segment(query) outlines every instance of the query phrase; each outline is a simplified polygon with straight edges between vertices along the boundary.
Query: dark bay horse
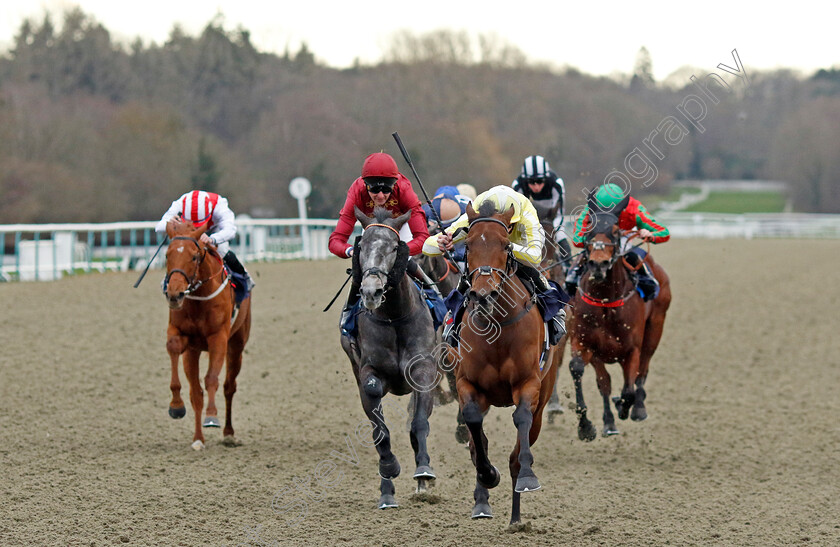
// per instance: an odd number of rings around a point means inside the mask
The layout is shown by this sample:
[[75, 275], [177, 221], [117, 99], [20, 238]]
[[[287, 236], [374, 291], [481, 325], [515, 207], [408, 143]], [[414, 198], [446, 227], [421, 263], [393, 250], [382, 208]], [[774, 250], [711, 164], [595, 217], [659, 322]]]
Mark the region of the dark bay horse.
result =
[[[550, 208], [543, 206], [538, 203], [532, 202], [537, 212], [540, 223], [546, 234], [545, 251], [540, 265], [540, 269], [548, 279], [557, 282], [562, 288], [565, 280], [565, 274], [561, 252], [554, 240], [554, 227], [553, 222], [560, 204]], [[564, 411], [557, 392], [557, 382], [568, 337], [564, 336], [558, 343], [552, 357], [554, 359], [558, 377], [555, 382], [550, 399], [546, 408], [547, 421], [553, 423], [556, 416], [561, 415]]]
[[413, 402], [410, 438], [415, 455], [416, 468], [413, 477], [418, 481], [417, 492], [424, 492], [429, 481], [435, 479], [426, 445], [433, 402], [431, 390], [436, 380], [437, 369], [433, 354], [435, 339], [432, 317], [417, 288], [405, 273], [408, 260], [408, 247], [399, 237], [399, 229], [410, 217], [410, 212], [394, 219], [385, 208], [376, 208], [372, 219], [356, 209], [355, 213], [364, 230], [353, 254], [353, 275], [358, 277], [363, 308], [358, 317], [358, 347], [346, 336], [342, 336], [341, 345], [350, 360], [357, 383], [363, 408], [372, 425], [372, 436], [379, 456], [380, 496], [378, 507], [382, 509], [397, 506], [393, 481], [400, 473], [400, 465], [391, 450], [390, 435], [382, 410], [382, 397], [388, 393], [403, 395], [411, 393]]
[[227, 363], [224, 393], [226, 404], [226, 419], [223, 432], [225, 444], [236, 445], [232, 421], [232, 402], [236, 387], [236, 380], [241, 368], [243, 351], [249, 337], [251, 320], [250, 307], [250, 296], [243, 300], [233, 322], [234, 292], [221, 260], [213, 246], [201, 241], [201, 235], [205, 233], [207, 224], [196, 230], [192, 224], [173, 219], [167, 226], [167, 234], [170, 239], [166, 254], [167, 273], [164, 282], [164, 292], [170, 309], [166, 348], [171, 360], [171, 385], [172, 398], [169, 408], [171, 418], [183, 418], [186, 411], [180, 392], [181, 386], [178, 369], [179, 358], [183, 354], [183, 365], [189, 385], [190, 400], [195, 416], [195, 427], [192, 447], [197, 450], [203, 449], [202, 414], [204, 410], [204, 395], [199, 377], [199, 359], [202, 351], [209, 352], [209, 367], [203, 381], [209, 397], [203, 427], [219, 427], [215, 397], [223, 364]]
[[488, 489], [499, 485], [500, 473], [491, 463], [488, 456], [488, 442], [482, 428], [483, 416], [490, 406], [504, 407], [514, 405], [513, 421], [517, 431], [517, 440], [508, 460], [513, 489], [511, 524], [520, 522], [520, 493], [540, 489], [540, 484], [532, 469], [533, 457], [530, 447], [536, 442], [541, 428], [543, 410], [550, 396], [556, 377], [556, 365], [550, 364], [540, 371], [540, 358], [544, 343], [543, 319], [534, 300], [514, 273], [517, 264], [511, 253], [509, 233], [513, 207], [506, 212], [497, 212], [491, 202], [485, 202], [476, 213], [470, 205], [467, 210], [470, 225], [466, 241], [468, 272], [471, 285], [461, 326], [459, 348], [450, 348], [450, 358], [457, 360], [456, 381], [461, 410], [470, 432], [470, 451], [476, 470], [477, 483], [474, 493], [475, 505], [472, 512], [472, 518], [487, 518], [492, 516]]
[[578, 434], [580, 439], [589, 441], [595, 438], [596, 430], [586, 415], [587, 408], [583, 398], [581, 382], [586, 363], [591, 363], [596, 370], [598, 387], [603, 400], [604, 436], [618, 434], [610, 404], [611, 380], [606, 368], [607, 363], [620, 363], [625, 378], [620, 397], [613, 398], [620, 419], [630, 418], [635, 421], [647, 419], [647, 413], [644, 403], [646, 396], [644, 387], [651, 359], [661, 339], [666, 313], [671, 301], [671, 293], [669, 279], [664, 269], [647, 253], [645, 260], [661, 286], [659, 296], [645, 303], [637, 292], [621, 253], [622, 237], [634, 234], [622, 234], [615, 215], [610, 212], [597, 212], [592, 230], [587, 234], [584, 253], [586, 271], [582, 276], [574, 301], [568, 328], [568, 335], [571, 345], [570, 369], [576, 392], [577, 413], [579, 417]]

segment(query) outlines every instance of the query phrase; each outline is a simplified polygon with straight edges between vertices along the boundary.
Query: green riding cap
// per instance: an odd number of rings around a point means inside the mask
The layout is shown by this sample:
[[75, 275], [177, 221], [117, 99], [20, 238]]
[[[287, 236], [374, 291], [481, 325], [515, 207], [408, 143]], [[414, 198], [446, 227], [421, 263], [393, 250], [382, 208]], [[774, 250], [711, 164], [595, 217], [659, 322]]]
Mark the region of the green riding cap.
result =
[[608, 183], [600, 186], [595, 194], [595, 200], [599, 207], [603, 209], [609, 209], [617, 205], [625, 198], [625, 194], [619, 186], [613, 183]]

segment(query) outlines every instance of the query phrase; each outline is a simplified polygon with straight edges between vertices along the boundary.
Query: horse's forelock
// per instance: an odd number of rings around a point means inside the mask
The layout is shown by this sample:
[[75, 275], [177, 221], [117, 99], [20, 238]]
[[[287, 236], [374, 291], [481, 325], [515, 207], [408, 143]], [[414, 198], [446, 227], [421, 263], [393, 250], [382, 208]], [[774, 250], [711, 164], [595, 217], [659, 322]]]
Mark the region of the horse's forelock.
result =
[[376, 206], [373, 211], [374, 217], [377, 223], [384, 223], [385, 221], [393, 218], [391, 211], [386, 208]]
[[589, 233], [590, 237], [599, 234], [611, 235], [613, 226], [618, 223], [618, 219], [613, 213], [596, 212], [592, 214], [594, 218], [592, 228]]
[[492, 217], [495, 214], [501, 212], [497, 210], [495, 203], [489, 200], [485, 200], [479, 207], [477, 212], [480, 218]]

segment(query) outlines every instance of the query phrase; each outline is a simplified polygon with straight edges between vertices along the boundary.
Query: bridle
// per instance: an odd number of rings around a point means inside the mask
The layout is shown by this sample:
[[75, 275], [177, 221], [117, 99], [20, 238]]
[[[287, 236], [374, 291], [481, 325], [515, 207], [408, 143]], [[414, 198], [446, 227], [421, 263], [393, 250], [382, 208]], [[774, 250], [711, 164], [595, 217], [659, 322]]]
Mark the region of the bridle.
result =
[[[610, 271], [620, 257], [624, 262], [624, 256], [615, 251], [621, 240], [621, 236], [619, 231], [618, 242], [611, 236], [609, 242], [601, 241], [595, 241], [587, 242], [584, 252], [584, 261], [588, 270], [588, 260], [591, 245], [593, 251], [604, 250], [608, 247], [614, 247], [606, 270]], [[623, 306], [636, 291], [635, 287], [631, 285], [630, 290], [622, 296], [614, 300], [594, 298], [580, 287], [580, 291], [581, 299], [586, 303], [597, 307], [610, 308], [615, 308]]]
[[[170, 241], [181, 240], [185, 240], [190, 241], [195, 244], [201, 256], [195, 265], [195, 270], [191, 276], [183, 269], [177, 268], [167, 271], [162, 288], [165, 295], [172, 275], [177, 273], [183, 276], [188, 283], [188, 287], [184, 292], [185, 298], [193, 300], [206, 301], [216, 297], [227, 285], [231, 275], [226, 275], [224, 280], [218, 289], [208, 296], [194, 296], [194, 293], [207, 282], [218, 274], [212, 273], [208, 278], [201, 280], [197, 280], [199, 270], [207, 255], [208, 250], [206, 246], [202, 247], [197, 239], [189, 236], [173, 236]], [[224, 272], [224, 267], [223, 265], [220, 272]]]
[[[377, 267], [372, 267], [362, 271], [361, 276], [362, 280], [370, 275], [374, 275], [380, 278], [380, 280], [385, 279], [384, 283], [386, 290], [392, 287], [390, 277], [391, 271], [385, 271]], [[396, 252], [399, 248], [400, 235], [396, 229], [388, 225], [379, 223], [371, 223], [365, 228], [366, 230], [373, 227], [381, 227], [389, 229], [396, 235], [398, 244], [394, 251]], [[392, 269], [397, 266], [396, 261]]]
[[[515, 273], [518, 264], [512, 253], [512, 246], [509, 242], [506, 248], [507, 258], [505, 269], [498, 268], [487, 265], [477, 267], [467, 272], [467, 281], [471, 287], [474, 283], [474, 279], [476, 274], [483, 276], [491, 276], [494, 272], [498, 274], [500, 278], [499, 283], [500, 288], [506, 284], [512, 274]], [[510, 228], [506, 223], [498, 219], [490, 217], [482, 217], [472, 220], [467, 229], [468, 232], [475, 224], [482, 222], [493, 222], [503, 226], [506, 232], [509, 232]], [[468, 256], [470, 251], [467, 248], [466, 259], [467, 264], [469, 264]], [[467, 300], [470, 298], [468, 293]]]

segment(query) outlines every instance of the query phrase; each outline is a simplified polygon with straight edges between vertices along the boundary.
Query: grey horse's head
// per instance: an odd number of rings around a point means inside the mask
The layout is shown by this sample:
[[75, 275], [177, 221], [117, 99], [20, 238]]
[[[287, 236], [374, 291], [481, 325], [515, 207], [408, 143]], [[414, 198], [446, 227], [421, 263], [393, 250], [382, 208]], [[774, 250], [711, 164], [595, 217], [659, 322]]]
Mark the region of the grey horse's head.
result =
[[[370, 218], [356, 207], [355, 215], [364, 229], [358, 248], [358, 262], [361, 273], [360, 291], [362, 303], [368, 310], [374, 310], [382, 304], [389, 284], [395, 284], [399, 282], [392, 271], [395, 267], [399, 268], [398, 259], [400, 244], [399, 230], [411, 215], [411, 210], [396, 218], [392, 218], [390, 210], [378, 207], [374, 209], [374, 217]], [[404, 271], [405, 265], [401, 265]]]

